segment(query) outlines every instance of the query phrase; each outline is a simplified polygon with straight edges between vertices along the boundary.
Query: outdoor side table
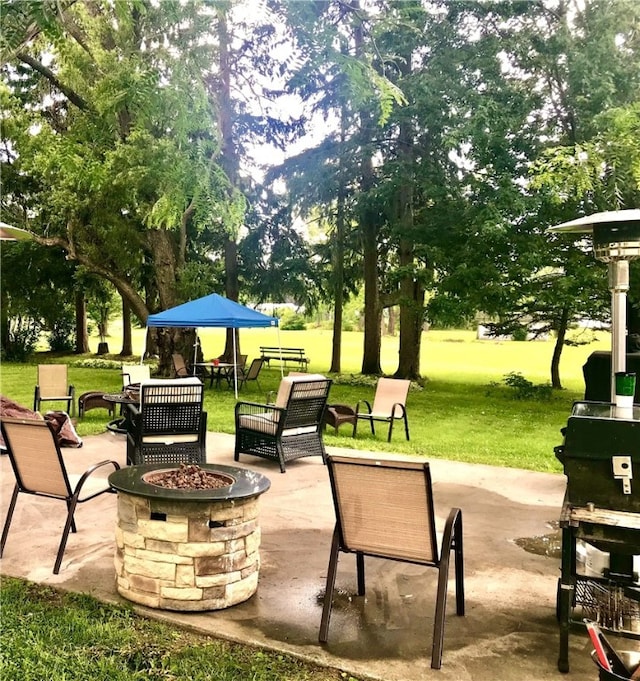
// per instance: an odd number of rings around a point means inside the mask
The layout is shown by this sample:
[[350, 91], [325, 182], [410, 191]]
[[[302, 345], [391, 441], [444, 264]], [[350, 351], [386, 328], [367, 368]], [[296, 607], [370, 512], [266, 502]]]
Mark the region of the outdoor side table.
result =
[[[131, 428], [132, 424], [129, 415], [129, 409], [123, 408], [121, 416], [111, 421], [107, 425], [107, 429], [113, 433], [122, 434], [127, 434]], [[125, 405], [134, 404], [138, 404], [140, 400], [132, 398], [129, 394], [122, 392], [124, 393], [103, 394], [103, 398], [107, 403]]]
[[332, 404], [327, 406], [324, 417], [324, 426], [333, 426], [337, 435], [340, 425], [346, 423], [355, 425], [356, 419], [356, 414], [354, 409], [348, 405], [340, 404]]

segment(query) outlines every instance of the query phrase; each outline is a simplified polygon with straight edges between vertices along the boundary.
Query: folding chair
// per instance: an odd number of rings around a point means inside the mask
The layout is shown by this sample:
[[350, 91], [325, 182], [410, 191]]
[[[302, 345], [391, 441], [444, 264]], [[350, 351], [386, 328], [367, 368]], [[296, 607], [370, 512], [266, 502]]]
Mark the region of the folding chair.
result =
[[35, 387], [34, 400], [34, 411], [40, 411], [40, 404], [44, 401], [62, 401], [67, 403], [67, 408], [71, 416], [75, 416], [75, 389], [73, 385], [68, 385], [68, 368], [66, 364], [47, 364], [43, 365], [38, 365], [37, 374], [37, 383]]
[[[52, 428], [46, 421], [2, 418], [1, 429], [16, 481], [6, 518], [0, 542], [0, 558], [3, 553], [19, 492], [61, 500], [65, 502], [67, 507], [67, 517], [58, 550], [53, 573], [58, 574], [70, 531], [76, 533], [74, 514], [77, 504], [90, 500], [104, 493], [113, 491], [106, 481], [88, 480], [93, 473], [104, 466], [111, 466], [116, 470], [120, 468], [116, 461], [105, 460], [89, 467], [79, 479], [72, 484], [71, 479], [66, 470], [63, 458]], [[86, 496], [81, 497], [86, 482], [94, 483], [87, 486]]]
[[258, 377], [265, 361], [261, 358], [257, 358], [252, 360], [248, 370], [240, 368], [238, 374], [238, 390], [241, 390], [244, 385], [251, 381], [255, 381], [259, 391], [262, 390], [258, 381]]
[[[391, 441], [393, 426], [396, 419], [404, 420], [406, 439], [409, 440], [409, 429], [406, 408], [407, 395], [410, 385], [410, 380], [384, 378], [380, 378], [377, 383], [373, 406], [366, 400], [359, 401], [356, 406], [356, 418], [353, 429], [353, 437], [356, 437], [358, 420], [369, 420], [372, 434], [375, 435], [375, 421], [389, 423], [388, 442]], [[361, 405], [365, 405], [368, 411], [360, 411]]]
[[445, 525], [440, 553], [438, 549], [429, 463], [397, 459], [377, 459], [364, 457], [328, 455], [327, 460], [336, 516], [336, 522], [331, 548], [319, 637], [321, 643], [327, 643], [330, 616], [340, 551], [356, 553], [358, 595], [362, 596], [365, 592], [364, 556], [393, 559], [437, 568], [439, 573], [436, 597], [431, 667], [438, 670], [441, 666], [444, 635], [444, 624], [450, 555], [454, 553], [456, 593], [456, 614], [464, 616], [463, 550], [462, 511], [452, 507]]

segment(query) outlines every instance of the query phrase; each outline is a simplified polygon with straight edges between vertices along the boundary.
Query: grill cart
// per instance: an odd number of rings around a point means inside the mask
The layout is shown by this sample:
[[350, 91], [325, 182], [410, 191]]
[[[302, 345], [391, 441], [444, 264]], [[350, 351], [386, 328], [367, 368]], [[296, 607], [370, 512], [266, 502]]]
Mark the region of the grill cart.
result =
[[640, 407], [636, 405], [630, 419], [620, 419], [615, 416], [616, 406], [610, 403], [576, 402], [567, 423], [564, 444], [555, 448], [557, 458], [562, 462], [567, 480], [567, 488], [560, 519], [562, 534], [561, 576], [558, 583], [557, 612], [560, 628], [559, 671], [569, 671], [568, 651], [569, 629], [572, 622], [581, 622], [584, 618], [598, 622], [602, 628], [640, 639], [640, 612], [638, 575], [634, 568], [634, 556], [640, 555], [640, 480], [633, 481], [634, 468], [640, 479]]
[[560, 519], [562, 534], [561, 576], [558, 584], [557, 611], [560, 628], [560, 645], [558, 668], [561, 672], [569, 672], [568, 643], [570, 623], [585, 618], [596, 621], [602, 628], [640, 638], [640, 585], [634, 567], [634, 557], [640, 554], [640, 480], [634, 483], [633, 470], [640, 474], [640, 405], [634, 405], [636, 375], [626, 371], [626, 295], [629, 288], [629, 263], [640, 256], [640, 210], [609, 211], [585, 217], [551, 228], [547, 231], [592, 235], [595, 258], [607, 263], [611, 301], [612, 348], [611, 353], [610, 402], [583, 401], [575, 403], [564, 431], [564, 444], [555, 448], [557, 458], [562, 462], [567, 480], [567, 488]]

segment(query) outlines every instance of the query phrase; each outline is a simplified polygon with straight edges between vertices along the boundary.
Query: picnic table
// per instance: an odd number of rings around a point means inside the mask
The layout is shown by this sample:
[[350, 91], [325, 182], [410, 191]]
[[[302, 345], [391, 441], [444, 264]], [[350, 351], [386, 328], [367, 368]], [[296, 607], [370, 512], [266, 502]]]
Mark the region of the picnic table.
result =
[[279, 361], [285, 366], [290, 362], [299, 365], [302, 369], [306, 370], [308, 366], [309, 361], [303, 348], [299, 348], [272, 346], [260, 346], [261, 358], [269, 365], [271, 360]]

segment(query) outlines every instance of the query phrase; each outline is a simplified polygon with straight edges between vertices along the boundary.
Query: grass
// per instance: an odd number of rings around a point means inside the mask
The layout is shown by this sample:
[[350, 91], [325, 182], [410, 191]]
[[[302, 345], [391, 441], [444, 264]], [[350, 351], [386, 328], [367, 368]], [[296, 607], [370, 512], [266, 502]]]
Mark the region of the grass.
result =
[[150, 681], [247, 681], [357, 681], [339, 670], [318, 667], [283, 654], [229, 643], [137, 616], [130, 607], [106, 605], [87, 595], [60, 592], [46, 586], [36, 585], [26, 581], [4, 577], [0, 586], [2, 609], [2, 628], [0, 632], [0, 677], [5, 681], [42, 681], [46, 679], [72, 681], [100, 680], [119, 681], [145, 680]]
[[[523, 342], [477, 341], [473, 332], [450, 330], [425, 332], [421, 355], [421, 371], [426, 380], [423, 388], [417, 386], [410, 392], [407, 405], [412, 440], [405, 442], [401, 426], [396, 428], [392, 443], [387, 444], [384, 428], [374, 437], [361, 425], [356, 439], [351, 438], [350, 426], [343, 426], [337, 437], [331, 428], [324, 439], [328, 446], [393, 452], [558, 473], [562, 468], [553, 455], [553, 447], [561, 442], [560, 428], [565, 425], [572, 403], [583, 396], [582, 366], [592, 351], [609, 347], [606, 334], [595, 344], [565, 348], [561, 368], [564, 391], [555, 391], [550, 400], [519, 399], [519, 392], [504, 384], [505, 375], [517, 372], [534, 385], [548, 383], [549, 367], [553, 345], [551, 341]], [[32, 405], [37, 363], [47, 361], [70, 362], [69, 375], [78, 395], [89, 390], [118, 391], [121, 379], [118, 369], [83, 368], [77, 364], [94, 360], [96, 355], [55, 357], [47, 353], [37, 353], [31, 365], [3, 363], [0, 389], [3, 394], [24, 405]], [[375, 380], [358, 376], [362, 354], [362, 333], [348, 332], [343, 337], [343, 371], [331, 387], [330, 402], [355, 405], [359, 399], [373, 399]], [[313, 329], [305, 331], [280, 331], [280, 341], [284, 347], [304, 347], [311, 360], [309, 370], [326, 373], [329, 366], [330, 331]], [[207, 389], [205, 399], [209, 431], [234, 433], [234, 391]], [[242, 350], [251, 358], [259, 355], [259, 345], [278, 343], [277, 332], [271, 329], [247, 329], [241, 331]], [[279, 368], [264, 369], [260, 376], [260, 389], [251, 384], [241, 393], [241, 399], [263, 402], [267, 391], [277, 389], [280, 378]], [[91, 410], [77, 426], [81, 436], [103, 432], [108, 416], [104, 410]], [[199, 332], [205, 357], [219, 355], [224, 345], [224, 330], [209, 329]], [[383, 371], [393, 373], [397, 356], [397, 338], [384, 337], [381, 360]], [[134, 335], [134, 347], [143, 347], [142, 330]], [[116, 341], [109, 339], [112, 351]]]

